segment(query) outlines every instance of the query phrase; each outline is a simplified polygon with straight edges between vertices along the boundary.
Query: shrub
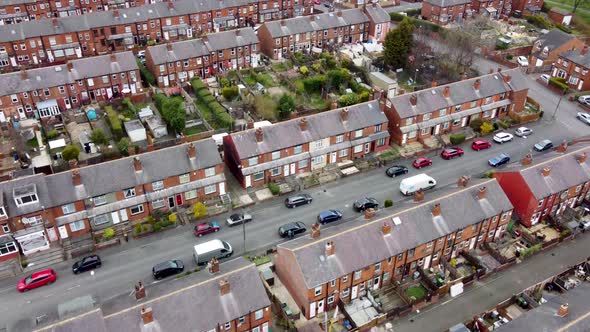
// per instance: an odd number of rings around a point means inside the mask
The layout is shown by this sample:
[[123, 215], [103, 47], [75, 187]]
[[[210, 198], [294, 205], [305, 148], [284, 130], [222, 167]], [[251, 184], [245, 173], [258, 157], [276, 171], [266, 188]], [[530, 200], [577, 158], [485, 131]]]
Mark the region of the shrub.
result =
[[121, 138], [123, 135], [122, 124], [116, 112], [112, 107], [113, 106], [106, 106], [105, 109], [107, 116], [107, 121], [111, 130], [113, 134], [117, 140]]
[[456, 267], [457, 262], [456, 258], [452, 258], [450, 261], [451, 266], [454, 268]]
[[162, 94], [155, 94], [154, 99], [155, 103], [163, 118], [169, 126], [170, 125], [178, 134], [184, 130], [186, 123], [186, 114], [185, 110], [183, 106], [183, 99], [180, 97], [173, 97], [169, 98]]
[[146, 224], [142, 224], [142, 232], [146, 232], [149, 231], [149, 226]]
[[309, 74], [309, 69], [305, 66], [301, 66], [299, 71], [300, 71], [301, 74], [306, 76], [307, 75]]
[[549, 83], [552, 85], [562, 89], [564, 91], [568, 89], [568, 86], [564, 78], [556, 77], [552, 77], [549, 79]]
[[76, 159], [77, 160], [79, 156], [80, 151], [78, 147], [73, 145], [67, 145], [62, 151], [62, 158], [67, 161]]
[[278, 105], [279, 118], [284, 119], [288, 119], [293, 111], [295, 111], [295, 102], [292, 96], [288, 94], [283, 94], [279, 100]]
[[171, 213], [168, 217], [168, 220], [171, 224], [176, 223], [177, 219], [177, 215], [175, 213]]
[[465, 133], [462, 132], [460, 133], [450, 135], [450, 140], [451, 144], [456, 145], [463, 143], [465, 141], [466, 137]]
[[494, 171], [492, 170], [488, 170], [490, 171], [486, 171], [483, 176], [485, 178], [493, 178], [494, 176]]
[[268, 185], [268, 189], [270, 190], [273, 195], [278, 195], [280, 192], [280, 186], [275, 183], [269, 183]]
[[47, 139], [50, 140], [57, 138], [59, 136], [59, 132], [55, 129], [48, 131], [46, 134]]
[[527, 22], [541, 29], [551, 29], [554, 25], [548, 20], [544, 17], [540, 15], [532, 15], [530, 16], [525, 16]]
[[[141, 61], [137, 60], [136, 60], [138, 67], [140, 71], [140, 74], [143, 80], [149, 85], [155, 85], [156, 83], [156, 79], [154, 75], [149, 71]], [[149, 42], [148, 40], [148, 46], [149, 44], [150, 40]]]
[[194, 218], [199, 218], [205, 216], [207, 212], [207, 207], [201, 202], [197, 202], [193, 207], [193, 212]]
[[134, 231], [136, 235], [138, 235], [142, 233], [142, 225], [143, 224], [139, 223], [134, 226]]
[[571, 229], [564, 229], [564, 230], [560, 232], [560, 237], [565, 237], [569, 236], [572, 232]]
[[471, 120], [470, 125], [470, 126], [474, 131], [479, 132], [480, 132], [482, 124], [483, 124], [483, 120], [479, 118], [478, 118]]
[[489, 122], [485, 121], [480, 127], [480, 132], [485, 135], [486, 134], [488, 134], [494, 131], [494, 125]]
[[573, 33], [572, 32], [572, 29], [566, 26], [560, 25], [556, 25], [556, 29], [557, 28], [569, 34]]
[[221, 78], [220, 80], [220, 84], [222, 88], [229, 87], [230, 87], [231, 83], [229, 79], [225, 78]]
[[108, 228], [104, 230], [103, 235], [103, 239], [106, 241], [110, 240], [115, 236], [115, 232], [113, 228]]
[[151, 216], [148, 216], [147, 221], [148, 224], [153, 225], [156, 223], [156, 219], [153, 215], [149, 215]]
[[388, 199], [384, 201], [384, 206], [385, 208], [393, 206], [393, 201], [389, 199]]
[[97, 128], [92, 131], [89, 137], [90, 141], [97, 145], [104, 145], [108, 144], [109, 141], [105, 133], [99, 128]]
[[339, 107], [344, 107], [353, 105], [358, 103], [359, 102], [359, 98], [357, 94], [353, 93], [343, 95], [338, 99], [338, 103]]
[[153, 226], [153, 230], [156, 232], [161, 230], [162, 226], [162, 223], [160, 222], [156, 222]]
[[116, 145], [119, 150], [123, 156], [128, 156], [129, 154], [129, 150], [130, 142], [129, 138], [125, 137], [123, 137]]
[[233, 124], [233, 120], [222, 105], [211, 95], [208, 89], [201, 80], [197, 78], [193, 78], [190, 83], [197, 98], [197, 104], [203, 115], [208, 122], [217, 129], [222, 128], [231, 128]]
[[506, 59], [510, 61], [511, 60], [515, 57], [511, 54], [507, 54], [509, 55], [506, 55]]
[[229, 101], [230, 100], [232, 100], [239, 95], [238, 87], [236, 86], [232, 86], [230, 87], [224, 87], [222, 90], [222, 94], [225, 99]]

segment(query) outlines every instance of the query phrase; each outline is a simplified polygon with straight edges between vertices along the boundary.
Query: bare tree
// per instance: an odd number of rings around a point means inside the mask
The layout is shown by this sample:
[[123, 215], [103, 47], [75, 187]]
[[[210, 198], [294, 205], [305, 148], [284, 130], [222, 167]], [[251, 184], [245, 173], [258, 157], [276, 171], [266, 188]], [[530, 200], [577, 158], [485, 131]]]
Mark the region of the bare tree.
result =
[[579, 6], [586, 3], [588, 1], [586, 0], [573, 0], [573, 6], [572, 13], [575, 13]]

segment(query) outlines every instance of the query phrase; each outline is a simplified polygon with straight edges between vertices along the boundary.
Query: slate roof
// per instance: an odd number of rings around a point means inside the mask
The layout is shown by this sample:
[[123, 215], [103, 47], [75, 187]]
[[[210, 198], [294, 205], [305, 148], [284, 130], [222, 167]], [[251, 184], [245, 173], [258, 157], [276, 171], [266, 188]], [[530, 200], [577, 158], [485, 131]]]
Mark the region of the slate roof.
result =
[[36, 2], [36, 0], [1, 0], [0, 2], [0, 6], [7, 6], [23, 4], [32, 4]]
[[367, 127], [387, 122], [387, 118], [380, 108], [378, 101], [371, 101], [348, 107], [348, 120], [344, 123], [340, 117], [341, 108], [305, 117], [308, 122], [308, 130], [302, 131], [299, 125], [300, 118], [277, 123], [262, 128], [263, 134], [263, 142], [256, 142], [255, 129], [253, 129], [231, 134], [231, 138], [241, 159], [245, 159], [265, 153], [274, 151], [289, 147], [294, 146]]
[[568, 60], [586, 68], [590, 68], [590, 54], [587, 52], [586, 54], [582, 54], [582, 50], [573, 50], [561, 54], [560, 56]]
[[[158, 284], [152, 287], [148, 286], [146, 299], [138, 302], [127, 293], [101, 304], [102, 319], [87, 321], [84, 331], [100, 332], [169, 331], [181, 332], [196, 331], [209, 331], [220, 325], [269, 306], [270, 303], [255, 265], [240, 257], [234, 260], [220, 264], [220, 273], [213, 275], [206, 270], [186, 276], [171, 283]], [[65, 320], [51, 325], [36, 331], [76, 332], [81, 331], [75, 323], [82, 319], [75, 319]], [[142, 307], [152, 307], [154, 322], [144, 326], [140, 313]], [[220, 295], [219, 284], [220, 279], [227, 279], [230, 286], [230, 294]], [[93, 318], [95, 314], [87, 316]]]
[[[509, 172], [514, 171], [519, 172], [533, 194], [537, 199], [541, 199], [550, 195], [561, 192], [566, 189], [576, 186], [590, 180], [590, 157], [581, 165], [575, 157], [585, 152], [590, 156], [590, 142], [582, 142], [568, 147], [565, 153], [560, 153], [553, 151], [534, 158], [532, 164], [524, 166], [519, 163], [509, 165], [498, 172]], [[544, 167], [549, 167], [551, 170], [549, 175], [545, 177], [542, 173]]]
[[424, 2], [426, 2], [432, 5], [439, 7], [447, 7], [461, 5], [467, 4], [471, 3], [471, 0], [424, 0]]
[[550, 9], [550, 12], [554, 12], [565, 16], [567, 15], [571, 15], [573, 14], [569, 11], [568, 10], [557, 7], [554, 7]]
[[132, 52], [122, 52], [113, 54], [116, 58], [116, 62], [111, 62], [111, 55], [107, 55], [83, 58], [69, 61], [73, 65], [73, 69], [69, 71], [66, 64], [60, 65], [26, 70], [26, 79], [23, 79], [23, 72], [13, 72], [0, 75], [0, 80], [3, 84], [0, 85], [0, 96], [3, 96], [75, 83], [78, 80], [89, 78], [94, 78], [117, 73], [139, 70], [134, 56]]
[[[379, 211], [375, 220], [368, 222], [361, 217], [352, 223], [323, 230], [320, 238], [303, 237], [278, 245], [279, 251], [284, 248], [293, 253], [308, 289], [312, 289], [329, 281], [361, 269], [367, 266], [394, 256], [458, 230], [482, 221], [487, 218], [498, 215], [513, 208], [510, 202], [495, 179], [472, 181], [467, 188], [459, 188], [452, 186], [436, 191], [432, 198], [426, 197], [428, 200], [416, 204], [412, 199], [397, 204], [397, 208], [392, 211]], [[335, 248], [335, 254], [325, 258], [325, 244], [329, 241], [333, 241]], [[392, 226], [391, 235], [384, 236], [380, 228], [385, 221]], [[436, 203], [441, 203], [441, 216], [432, 217], [432, 208]], [[487, 187], [485, 199], [478, 199], [478, 192], [480, 187]], [[391, 220], [397, 216], [402, 223], [396, 226]]]
[[[574, 288], [573, 288], [562, 294], [554, 294], [546, 293], [542, 295], [547, 301], [538, 307], [526, 312], [517, 318], [498, 328], [497, 331], [504, 332], [523, 332], [536, 331], [543, 332], [547, 331], [580, 332], [587, 332], [590, 325], [590, 317], [588, 314], [588, 300], [590, 297], [590, 284], [586, 283], [582, 283]], [[557, 312], [561, 304], [568, 304], [568, 315], [564, 317], [557, 316]]]
[[[197, 158], [190, 160], [187, 155], [188, 143], [145, 153], [131, 157], [123, 158], [94, 165], [79, 168], [82, 184], [81, 186], [72, 186], [72, 171], [63, 172], [50, 175], [38, 174], [8, 181], [0, 182], [0, 194], [4, 195], [5, 206], [9, 217], [13, 217], [41, 210], [43, 207], [47, 208], [61, 205], [130, 188], [140, 184], [145, 184], [197, 170], [212, 167], [222, 162], [215, 143], [211, 138], [193, 142], [197, 151]], [[17, 207], [13, 198], [13, 189], [22, 188], [29, 185], [35, 185], [39, 199], [38, 203]], [[138, 158], [142, 166], [142, 172], [136, 172], [133, 165], [133, 158]]]
[[326, 29], [346, 26], [354, 24], [365, 23], [369, 23], [369, 18], [358, 8], [353, 9], [343, 10], [342, 9], [340, 17], [336, 12], [325, 13], [317, 15], [313, 15], [313, 19], [309, 16], [298, 17], [277, 21], [266, 22], [265, 25], [271, 36], [274, 38], [309, 32], [320, 31]]
[[375, 5], [367, 5], [365, 8], [366, 13], [373, 22], [378, 24], [381, 23], [386, 23], [391, 21], [391, 17], [389, 15], [381, 6]]
[[546, 57], [542, 55], [542, 52], [545, 47], [548, 47], [549, 51], [550, 52], [560, 47], [566, 43], [577, 37], [570, 34], [568, 34], [558, 29], [552, 29], [552, 30], [536, 39], [533, 44], [539, 49], [533, 55], [539, 58], [543, 58]]
[[[433, 111], [481, 99], [482, 98], [499, 94], [504, 92], [526, 90], [528, 86], [525, 75], [517, 68], [496, 73], [489, 74], [444, 85], [419, 91], [415, 93], [408, 93], [390, 98], [389, 100], [399, 115], [401, 119], [433, 112]], [[443, 97], [443, 90], [447, 85], [450, 89], [450, 96], [447, 98]], [[412, 107], [410, 100], [412, 95], [417, 95], [417, 105]], [[475, 90], [474, 83], [478, 78], [481, 83], [479, 90]], [[508, 75], [512, 78], [509, 83], [504, 82], [502, 75]]]

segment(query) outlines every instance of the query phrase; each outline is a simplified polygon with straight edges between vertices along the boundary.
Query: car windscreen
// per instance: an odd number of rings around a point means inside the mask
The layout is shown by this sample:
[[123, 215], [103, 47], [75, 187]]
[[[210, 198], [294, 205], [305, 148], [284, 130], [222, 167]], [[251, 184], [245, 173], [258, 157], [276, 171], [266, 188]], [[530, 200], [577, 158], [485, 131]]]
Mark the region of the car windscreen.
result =
[[230, 248], [228, 244], [226, 242], [222, 241], [222, 243], [225, 249], [230, 250]]

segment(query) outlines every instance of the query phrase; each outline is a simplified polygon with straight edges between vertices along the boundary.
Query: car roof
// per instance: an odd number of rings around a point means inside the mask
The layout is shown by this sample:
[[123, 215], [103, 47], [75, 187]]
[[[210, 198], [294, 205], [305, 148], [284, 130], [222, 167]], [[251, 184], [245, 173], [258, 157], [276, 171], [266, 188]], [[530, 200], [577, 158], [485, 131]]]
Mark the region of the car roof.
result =
[[168, 261], [162, 262], [155, 265], [154, 268], [157, 269], [161, 269], [171, 267], [174, 260], [170, 260]]
[[489, 143], [487, 140], [483, 139], [478, 139], [473, 142], [475, 143]]
[[52, 269], [47, 269], [45, 270], [39, 271], [32, 274], [31, 275], [32, 279], [33, 278], [39, 277], [52, 274]]
[[539, 144], [543, 144], [544, 145], [552, 142], [548, 139], [545, 139], [541, 141], [540, 140]]
[[[334, 210], [327, 210], [320, 212], [319, 216], [326, 216], [335, 214]], [[365, 199], [364, 199], [360, 200], [358, 201], [361, 202], [365, 201]]]

